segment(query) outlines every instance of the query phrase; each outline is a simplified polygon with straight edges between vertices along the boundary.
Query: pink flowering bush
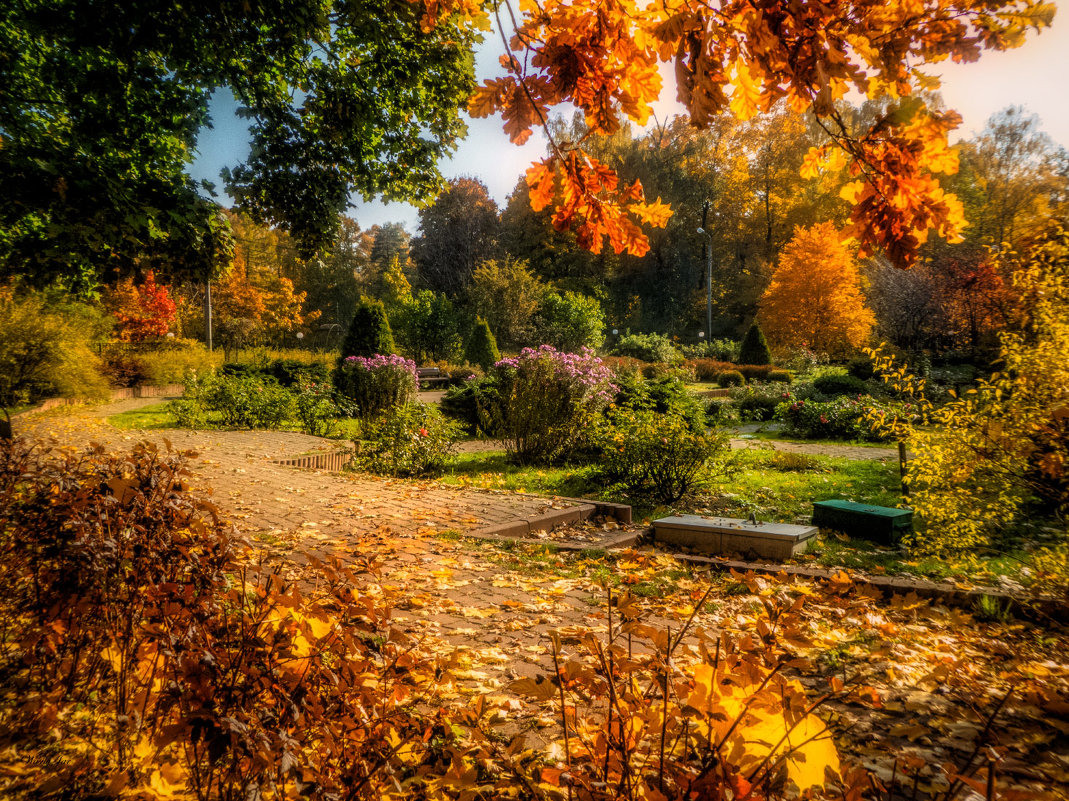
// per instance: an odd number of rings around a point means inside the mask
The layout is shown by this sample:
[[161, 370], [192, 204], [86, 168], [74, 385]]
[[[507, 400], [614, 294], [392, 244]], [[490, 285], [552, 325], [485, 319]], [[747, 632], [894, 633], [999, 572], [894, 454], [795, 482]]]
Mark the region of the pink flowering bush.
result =
[[349, 356], [341, 362], [335, 374], [335, 384], [339, 393], [355, 406], [356, 414], [364, 419], [370, 419], [390, 408], [407, 404], [415, 398], [418, 390], [417, 374], [415, 362], [397, 355], [376, 355], [372, 357]]
[[503, 359], [494, 365], [489, 375], [497, 385], [500, 399], [493, 412], [493, 430], [504, 442], [511, 457], [522, 463], [546, 463], [566, 457], [582, 444], [595, 417], [612, 402], [616, 389], [611, 379], [613, 374], [588, 347], [577, 353], [561, 352], [550, 346], [544, 345], [536, 349], [526, 348], [516, 357]]

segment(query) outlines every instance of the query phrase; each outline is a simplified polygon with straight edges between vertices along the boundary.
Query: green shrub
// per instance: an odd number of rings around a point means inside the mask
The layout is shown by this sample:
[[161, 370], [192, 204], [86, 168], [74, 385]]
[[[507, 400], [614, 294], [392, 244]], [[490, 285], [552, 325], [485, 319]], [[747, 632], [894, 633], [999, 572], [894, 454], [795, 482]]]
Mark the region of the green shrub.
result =
[[657, 380], [642, 380], [632, 377], [621, 377], [616, 381], [617, 391], [614, 403], [617, 407], [641, 411], [651, 411], [659, 414], [675, 416], [684, 419], [692, 430], [699, 431], [705, 430], [706, 410], [702, 401], [687, 389], [684, 381], [677, 376], [668, 376]]
[[787, 370], [769, 370], [767, 381], [775, 383], [790, 383], [793, 379], [792, 373]]
[[847, 365], [847, 374], [862, 381], [867, 381], [874, 377], [874, 367], [871, 359], [866, 356], [859, 356], [849, 361]]
[[301, 382], [294, 397], [296, 417], [305, 433], [315, 436], [330, 437], [337, 433], [339, 418], [348, 416], [349, 412], [348, 404], [343, 400], [337, 398], [330, 384], [323, 381], [319, 382]]
[[351, 356], [343, 360], [334, 374], [334, 380], [338, 393], [355, 407], [354, 411], [363, 419], [370, 419], [392, 407], [407, 404], [415, 398], [418, 388], [416, 367], [413, 361], [394, 355], [377, 355], [371, 358]]
[[682, 356], [669, 339], [665, 335], [653, 333], [646, 334], [625, 334], [614, 344], [611, 351], [614, 355], [627, 356], [649, 362], [675, 363], [682, 360]]
[[643, 364], [640, 371], [643, 377], [649, 380], [659, 380], [667, 378], [675, 378], [685, 382], [693, 382], [695, 379], [694, 371], [686, 364], [669, 364], [661, 362]]
[[443, 413], [463, 425], [468, 433], [476, 435], [483, 434], [493, 436], [493, 420], [500, 415], [501, 398], [497, 381], [492, 377], [476, 377], [461, 385], [449, 388], [441, 401], [440, 406]]
[[202, 376], [191, 373], [186, 378], [183, 397], [170, 403], [167, 408], [175, 417], [180, 428], [202, 428], [207, 426], [214, 414], [222, 426], [249, 429], [278, 429], [294, 416], [294, 396], [272, 379], [253, 374], [232, 375], [210, 374]]
[[219, 376], [206, 387], [205, 404], [208, 410], [219, 414], [221, 424], [229, 427], [249, 429], [278, 429], [294, 415], [294, 399], [291, 393], [272, 379], [253, 376]]
[[584, 347], [598, 349], [604, 341], [605, 318], [600, 304], [597, 299], [569, 291], [563, 293], [547, 292], [540, 303], [533, 318], [535, 340], [541, 344], [548, 344], [563, 352], [577, 352]]
[[708, 435], [693, 429], [683, 417], [673, 414], [666, 415], [649, 410], [614, 409], [608, 416], [608, 425], [601, 430], [601, 471], [607, 481], [623, 486], [632, 497], [648, 496], [660, 503], [670, 504], [702, 485], [707, 478], [709, 462], [726, 447], [726, 437], [720, 434]]
[[739, 359], [739, 343], [730, 339], [713, 339], [690, 345], [684, 345], [680, 348], [686, 358], [695, 360], [700, 359], [707, 359], [715, 361], [734, 363]]
[[314, 384], [318, 385], [330, 382], [330, 370], [325, 364], [316, 362], [310, 363], [293, 359], [280, 359], [269, 362], [264, 372], [284, 387], [295, 387], [304, 384]]
[[357, 307], [342, 346], [338, 362], [339, 366], [347, 357], [354, 356], [368, 358], [378, 355], [389, 355], [397, 352], [385, 309], [381, 301], [363, 298]]
[[483, 318], [478, 317], [474, 326], [465, 351], [465, 358], [468, 363], [479, 366], [484, 372], [488, 372], [501, 357], [496, 341], [488, 323]]
[[706, 409], [706, 422], [708, 426], [722, 427], [740, 422], [740, 414], [737, 406], [733, 400], [721, 398], [714, 398], [709, 400]]
[[738, 360], [741, 364], [754, 365], [768, 365], [772, 363], [771, 353], [764, 335], [756, 320], [748, 330], [740, 346]]
[[460, 431], [460, 425], [444, 417], [434, 406], [417, 402], [387, 408], [364, 426], [354, 465], [358, 469], [377, 474], [399, 477], [433, 477], [442, 473], [455, 452], [455, 443]]
[[177, 426], [181, 428], [202, 429], [208, 425], [208, 387], [217, 379], [213, 373], [200, 374], [193, 369], [185, 374], [183, 396], [167, 404], [167, 411], [175, 417]]
[[30, 403], [51, 396], [97, 399], [106, 398], [110, 391], [103, 375], [101, 361], [91, 349], [90, 344], [95, 334], [92, 311], [67, 308], [60, 310], [48, 307], [38, 295], [31, 295], [15, 298], [0, 292], [0, 407]]
[[721, 387], [742, 386], [745, 382], [743, 374], [737, 370], [730, 370], [720, 373], [717, 377], [717, 384]]
[[851, 395], [855, 396], [868, 394], [869, 390], [868, 385], [862, 380], [850, 375], [834, 374], [826, 374], [816, 378], [813, 382], [814, 389], [823, 395], [831, 397], [843, 395]]
[[253, 378], [264, 379], [268, 377], [266, 367], [255, 362], [226, 362], [220, 368], [217, 374], [222, 377], [241, 378]]
[[763, 422], [773, 420], [778, 405], [792, 398], [790, 392], [780, 387], [775, 387], [768, 385], [751, 385], [739, 390], [733, 391], [732, 395], [736, 394], [736, 403], [742, 420], [749, 422]]
[[793, 397], [777, 406], [776, 417], [785, 423], [785, 430], [788, 435], [812, 439], [866, 439], [878, 441], [889, 436], [875, 432], [869, 420], [872, 414], [882, 412], [885, 418], [894, 418], [895, 411], [880, 405], [870, 398], [857, 399], [841, 397], [826, 402], [801, 399]]

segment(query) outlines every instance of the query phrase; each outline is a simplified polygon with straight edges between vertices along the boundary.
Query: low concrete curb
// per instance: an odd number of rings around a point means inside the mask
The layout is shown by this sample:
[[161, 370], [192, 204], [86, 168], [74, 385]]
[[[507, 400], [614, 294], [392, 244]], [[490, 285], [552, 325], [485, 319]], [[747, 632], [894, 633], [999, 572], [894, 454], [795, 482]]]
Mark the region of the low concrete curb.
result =
[[540, 515], [522, 520], [517, 520], [483, 527], [463, 535], [481, 539], [522, 539], [534, 531], [548, 531], [558, 526], [585, 520], [597, 514], [597, 506], [589, 502], [581, 502], [577, 505], [561, 509], [552, 509]]
[[992, 588], [962, 588], [955, 585], [898, 576], [874, 576], [862, 575], [843, 569], [828, 569], [789, 565], [780, 565], [721, 559], [680, 552], [666, 552], [670, 556], [686, 562], [705, 565], [723, 571], [752, 572], [764, 575], [787, 575], [819, 580], [832, 580], [839, 572], [846, 572], [854, 584], [870, 587], [886, 596], [915, 594], [919, 597], [937, 601], [963, 608], [970, 608], [984, 596], [991, 597], [1006, 605], [1012, 610], [1025, 616], [1048, 616], [1057, 620], [1064, 614], [1064, 607], [1052, 598], [1038, 598], [1020, 599], [1004, 591]]

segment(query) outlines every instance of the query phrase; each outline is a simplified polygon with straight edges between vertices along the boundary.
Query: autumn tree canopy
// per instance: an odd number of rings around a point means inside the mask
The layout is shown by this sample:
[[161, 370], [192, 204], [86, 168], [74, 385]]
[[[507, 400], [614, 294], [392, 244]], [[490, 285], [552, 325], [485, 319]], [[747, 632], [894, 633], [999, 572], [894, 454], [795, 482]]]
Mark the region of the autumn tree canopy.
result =
[[[774, 0], [728, 0], [714, 5], [697, 0], [573, 2], [569, 0], [519, 1], [515, 8], [508, 0], [495, 9], [498, 25], [511, 21], [503, 76], [485, 81], [468, 103], [474, 116], [501, 115], [511, 140], [522, 144], [553, 109], [568, 102], [581, 110], [593, 135], [611, 135], [628, 119], [643, 126], [652, 115], [651, 103], [662, 96], [661, 63], [674, 64], [676, 93], [696, 126], [705, 127], [727, 109], [745, 121], [785, 100], [794, 111], [812, 113], [829, 136], [829, 143], [810, 152], [807, 171], [844, 172], [841, 194], [853, 204], [852, 231], [865, 255], [882, 248], [898, 266], [912, 265], [930, 231], [954, 240], [964, 227], [961, 203], [941, 188], [938, 176], [957, 170], [957, 155], [948, 147], [947, 134], [960, 123], [959, 115], [927, 106], [917, 92], [939, 85], [923, 68], [942, 60], [973, 61], [985, 50], [1002, 50], [1022, 45], [1027, 30], [1049, 26], [1055, 6], [1035, 0], [934, 0], [925, 4], [879, 0], [819, 3], [785, 3]], [[659, 201], [647, 202], [641, 184], [623, 182], [618, 174], [591, 155], [585, 144], [551, 139], [552, 153], [526, 173], [535, 210], [555, 204], [554, 226], [575, 228], [580, 244], [597, 252], [606, 237], [615, 251], [642, 255], [650, 245], [637, 223], [663, 225], [671, 211]], [[850, 90], [887, 101], [883, 113], [863, 129], [854, 129], [834, 105]], [[476, 0], [425, 3], [424, 27], [429, 29], [459, 12], [483, 21], [488, 13]]]
[[873, 327], [874, 317], [865, 305], [861, 291], [858, 265], [833, 224], [824, 223], [807, 228], [797, 228], [793, 239], [784, 250], [769, 286], [760, 302], [760, 318], [762, 327], [773, 348], [804, 346], [822, 353], [842, 356], [864, 344]]

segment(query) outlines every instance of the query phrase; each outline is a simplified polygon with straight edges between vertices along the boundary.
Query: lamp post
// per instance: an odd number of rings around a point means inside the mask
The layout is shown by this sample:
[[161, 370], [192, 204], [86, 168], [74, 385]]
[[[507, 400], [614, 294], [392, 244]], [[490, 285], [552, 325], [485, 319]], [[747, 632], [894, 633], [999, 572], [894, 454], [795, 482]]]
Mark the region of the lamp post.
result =
[[706, 256], [707, 300], [707, 310], [706, 331], [711, 333], [712, 325], [712, 235], [702, 227], [698, 227], [697, 233], [707, 238]]

